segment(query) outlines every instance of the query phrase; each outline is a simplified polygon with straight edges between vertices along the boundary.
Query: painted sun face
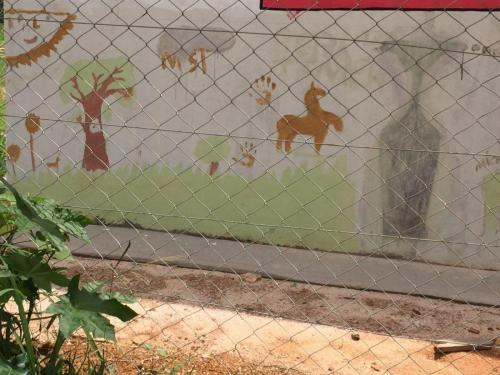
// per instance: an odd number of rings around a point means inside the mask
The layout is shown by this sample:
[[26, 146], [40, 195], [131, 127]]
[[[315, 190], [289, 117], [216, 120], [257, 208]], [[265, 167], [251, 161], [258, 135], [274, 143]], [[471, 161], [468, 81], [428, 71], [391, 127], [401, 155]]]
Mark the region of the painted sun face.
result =
[[6, 50], [6, 60], [10, 66], [29, 65], [44, 57], [49, 57], [51, 53], [56, 51], [56, 47], [74, 26], [73, 22], [77, 16], [63, 12], [51, 12], [43, 10], [24, 10], [11, 8], [5, 12], [6, 33], [11, 39], [8, 44]]

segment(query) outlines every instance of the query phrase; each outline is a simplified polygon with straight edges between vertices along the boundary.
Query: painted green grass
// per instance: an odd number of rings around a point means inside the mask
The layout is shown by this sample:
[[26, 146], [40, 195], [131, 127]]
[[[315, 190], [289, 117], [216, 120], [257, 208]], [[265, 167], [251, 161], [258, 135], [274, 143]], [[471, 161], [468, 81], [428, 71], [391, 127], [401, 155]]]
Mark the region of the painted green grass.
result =
[[149, 229], [176, 231], [255, 242], [333, 251], [352, 251], [358, 249], [358, 242], [351, 233], [355, 232], [356, 217], [355, 212], [356, 193], [344, 175], [346, 168], [346, 157], [338, 157], [334, 166], [320, 166], [305, 172], [299, 169], [285, 170], [279, 180], [269, 173], [250, 181], [236, 175], [228, 174], [211, 177], [195, 167], [181, 173], [179, 168], [174, 169], [153, 167], [143, 171], [135, 167], [126, 167], [105, 173], [91, 173], [80, 170], [63, 173], [59, 177], [50, 171], [40, 171], [34, 176], [22, 179], [15, 185], [23, 192], [43, 195], [56, 198], [66, 206], [75, 207], [110, 224], [128, 221]]
[[491, 234], [497, 234], [500, 230], [500, 173], [496, 173], [486, 177], [483, 184], [485, 204], [485, 227], [486, 233]]

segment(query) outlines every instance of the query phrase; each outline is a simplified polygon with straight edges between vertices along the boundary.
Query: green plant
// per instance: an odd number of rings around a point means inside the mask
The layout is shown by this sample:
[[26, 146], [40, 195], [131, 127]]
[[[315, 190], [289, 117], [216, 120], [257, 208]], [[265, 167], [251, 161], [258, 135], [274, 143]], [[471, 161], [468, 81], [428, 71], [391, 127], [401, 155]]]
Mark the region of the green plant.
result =
[[5, 57], [4, 36], [3, 15], [3, 2], [1, 2], [2, 6], [1, 10], [0, 27], [0, 176], [3, 176], [5, 173], [5, 117], [6, 97], [5, 82], [6, 64]]
[[[96, 339], [115, 340], [114, 327], [106, 316], [116, 317], [123, 321], [129, 321], [137, 315], [132, 309], [123, 304], [119, 294], [102, 292], [102, 284], [94, 283], [80, 287], [78, 274], [69, 280], [65, 268], [53, 266], [54, 260], [68, 258], [70, 253], [67, 243], [71, 236], [88, 242], [85, 226], [90, 222], [86, 217], [57, 205], [54, 200], [37, 197], [23, 197], [3, 177], [0, 181], [0, 252], [0, 374], [26, 374], [39, 375], [74, 374], [103, 374], [106, 368], [106, 362], [96, 343]], [[83, 359], [78, 362], [62, 355], [63, 344], [79, 330], [83, 333], [87, 344], [87, 350]], [[43, 346], [36, 344], [36, 336], [42, 333], [49, 334], [52, 329], [56, 332], [54, 345]], [[47, 299], [52, 303], [42, 312], [41, 302]], [[35, 247], [26, 247], [31, 242]]]
[[[189, 371], [188, 371], [186, 367], [191, 361], [191, 357], [188, 357], [187, 359], [175, 365], [171, 369], [169, 365], [160, 365], [159, 369], [151, 370], [144, 370], [139, 372], [138, 375], [151, 375], [155, 374], [176, 375], [180, 374], [181, 370], [185, 370], [183, 373], [187, 375], [190, 375], [194, 373], [195, 368], [193, 365]], [[168, 358], [168, 354], [166, 350], [161, 347], [157, 347], [149, 343], [143, 343], [142, 347], [158, 357], [164, 359]]]

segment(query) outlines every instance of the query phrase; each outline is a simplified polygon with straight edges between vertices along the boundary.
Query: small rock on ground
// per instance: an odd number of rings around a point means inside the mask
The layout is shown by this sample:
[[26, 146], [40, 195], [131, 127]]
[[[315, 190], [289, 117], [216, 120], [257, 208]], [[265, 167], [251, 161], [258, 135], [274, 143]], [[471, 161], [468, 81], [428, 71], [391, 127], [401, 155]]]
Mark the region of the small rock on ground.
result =
[[242, 280], [247, 283], [255, 283], [261, 279], [262, 278], [260, 275], [252, 273], [246, 273], [242, 275], [241, 276]]

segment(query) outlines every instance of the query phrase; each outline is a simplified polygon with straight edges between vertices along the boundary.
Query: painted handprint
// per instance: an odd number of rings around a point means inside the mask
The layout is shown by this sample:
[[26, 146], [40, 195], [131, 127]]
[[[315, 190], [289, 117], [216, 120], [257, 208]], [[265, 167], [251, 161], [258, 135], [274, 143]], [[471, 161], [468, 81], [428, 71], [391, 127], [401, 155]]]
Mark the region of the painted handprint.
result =
[[253, 167], [255, 163], [257, 150], [256, 151], [256, 147], [257, 146], [252, 143], [245, 142], [245, 144], [244, 145], [240, 145], [240, 154], [241, 156], [237, 158], [233, 158], [234, 161], [246, 167], [251, 168]]
[[272, 101], [273, 94], [277, 87], [276, 83], [271, 80], [273, 79], [269, 76], [262, 76], [261, 78], [256, 80], [254, 85], [260, 96], [256, 100], [257, 104], [263, 106], [270, 105]]

